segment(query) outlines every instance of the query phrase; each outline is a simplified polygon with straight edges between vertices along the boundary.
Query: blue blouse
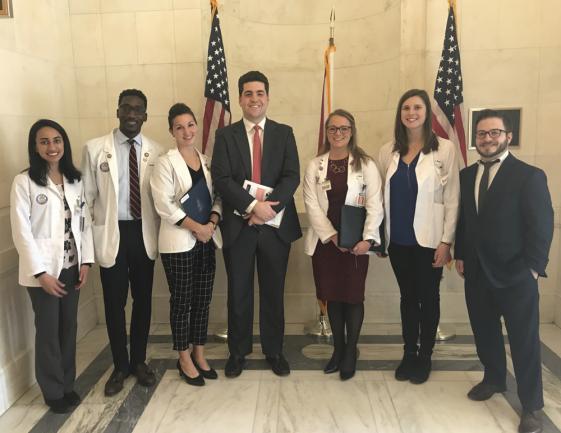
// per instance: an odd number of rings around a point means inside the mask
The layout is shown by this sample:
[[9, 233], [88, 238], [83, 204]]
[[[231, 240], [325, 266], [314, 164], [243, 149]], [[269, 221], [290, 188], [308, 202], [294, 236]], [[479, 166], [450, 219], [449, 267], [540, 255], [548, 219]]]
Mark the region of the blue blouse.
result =
[[415, 170], [419, 157], [418, 154], [411, 163], [407, 164], [400, 158], [397, 170], [390, 179], [390, 241], [399, 245], [408, 246], [417, 245], [417, 241], [415, 235], [413, 225], [414, 220], [418, 187]]

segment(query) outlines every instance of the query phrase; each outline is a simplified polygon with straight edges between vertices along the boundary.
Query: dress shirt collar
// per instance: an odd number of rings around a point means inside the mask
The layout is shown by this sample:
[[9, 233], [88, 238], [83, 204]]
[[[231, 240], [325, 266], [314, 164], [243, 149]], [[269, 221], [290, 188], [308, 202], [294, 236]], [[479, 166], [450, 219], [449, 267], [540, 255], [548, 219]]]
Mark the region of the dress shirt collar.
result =
[[[119, 144], [127, 144], [128, 146], [128, 141], [129, 139], [118, 127], [115, 131], [115, 142]], [[135, 144], [138, 145], [142, 145], [142, 138], [140, 133], [134, 137], [132, 138], [135, 140]]]
[[482, 159], [478, 160], [478, 164], [480, 165], [484, 162], [497, 160], [497, 158], [500, 165], [506, 158], [509, 154], [509, 150], [507, 148], [500, 156], [492, 158], [493, 159]]
[[[248, 134], [252, 131], [255, 124], [255, 123], [245, 118], [242, 118], [246, 132]], [[264, 117], [261, 121], [257, 123], [264, 132], [265, 125], [266, 121], [266, 117]]]

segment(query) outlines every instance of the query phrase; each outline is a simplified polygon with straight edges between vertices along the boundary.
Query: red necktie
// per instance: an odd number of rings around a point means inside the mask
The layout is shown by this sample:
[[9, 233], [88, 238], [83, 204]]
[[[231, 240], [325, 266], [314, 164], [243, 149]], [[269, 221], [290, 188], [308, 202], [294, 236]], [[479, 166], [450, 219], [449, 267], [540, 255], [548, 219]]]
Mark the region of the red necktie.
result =
[[259, 125], [256, 125], [252, 128], [254, 129], [253, 142], [253, 156], [252, 177], [252, 181], [259, 184], [261, 183], [261, 161], [262, 157], [261, 142], [259, 131], [261, 129]]
[[141, 219], [141, 201], [139, 183], [138, 165], [136, 151], [134, 144], [135, 143], [134, 139], [129, 139], [128, 142], [130, 144], [129, 161], [129, 167], [130, 195], [129, 199], [130, 201], [130, 208], [131, 216], [135, 219]]

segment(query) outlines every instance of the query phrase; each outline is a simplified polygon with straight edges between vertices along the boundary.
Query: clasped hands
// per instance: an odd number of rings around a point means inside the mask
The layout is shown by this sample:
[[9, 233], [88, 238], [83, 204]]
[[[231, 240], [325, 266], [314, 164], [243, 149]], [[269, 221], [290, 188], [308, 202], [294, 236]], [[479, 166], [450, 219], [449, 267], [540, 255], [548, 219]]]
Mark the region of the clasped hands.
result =
[[277, 212], [272, 208], [280, 203], [279, 201], [258, 201], [253, 208], [251, 213], [246, 217], [250, 226], [255, 225], [262, 225], [276, 216]]
[[[61, 298], [68, 293], [65, 289], [65, 284], [52, 275], [45, 272], [38, 277], [37, 278], [43, 290], [48, 294], [56, 297]], [[86, 283], [89, 270], [90, 266], [84, 264], [80, 266], [79, 279], [78, 283], [75, 287], [75, 290], [80, 290]]]
[[351, 249], [338, 246], [338, 236], [339, 235], [335, 234], [329, 238], [331, 242], [333, 242], [336, 247], [342, 252], [348, 252], [355, 255], [362, 255], [367, 253], [371, 247], [370, 242], [363, 240], [357, 242]]
[[215, 224], [211, 221], [207, 222], [209, 223], [203, 224], [198, 224], [197, 228], [192, 231], [193, 234], [198, 241], [205, 243], [209, 242], [212, 238], [216, 229]]

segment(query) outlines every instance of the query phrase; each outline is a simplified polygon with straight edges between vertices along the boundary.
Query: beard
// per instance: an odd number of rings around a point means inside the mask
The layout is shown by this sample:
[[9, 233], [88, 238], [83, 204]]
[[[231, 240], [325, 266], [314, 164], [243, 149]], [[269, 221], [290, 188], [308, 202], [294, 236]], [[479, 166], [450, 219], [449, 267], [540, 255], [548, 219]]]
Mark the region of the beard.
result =
[[506, 136], [503, 141], [498, 142], [497, 145], [496, 150], [488, 152], [482, 152], [478, 146], [476, 146], [476, 149], [478, 153], [482, 158], [486, 159], [490, 159], [495, 157], [501, 154], [507, 149], [509, 142], [508, 138]]

